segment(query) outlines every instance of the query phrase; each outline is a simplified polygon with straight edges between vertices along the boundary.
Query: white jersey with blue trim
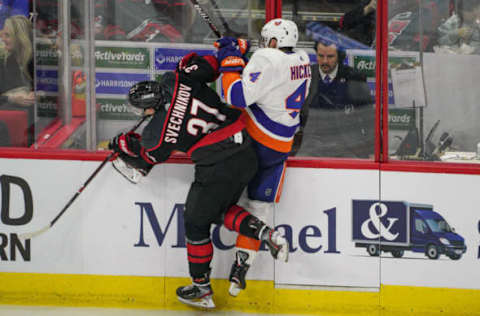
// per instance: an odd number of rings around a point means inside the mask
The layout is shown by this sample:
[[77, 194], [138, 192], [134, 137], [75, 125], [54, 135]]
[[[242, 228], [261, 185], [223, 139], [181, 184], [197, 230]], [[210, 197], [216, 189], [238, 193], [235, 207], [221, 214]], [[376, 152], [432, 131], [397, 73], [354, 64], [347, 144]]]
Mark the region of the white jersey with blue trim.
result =
[[247, 123], [247, 129], [254, 139], [268, 147], [283, 152], [290, 152], [293, 137], [300, 123], [300, 111], [308, 92], [311, 80], [311, 75], [309, 58], [306, 52], [302, 50], [296, 50], [291, 53], [286, 53], [278, 49], [268, 48], [261, 48], [254, 53], [243, 71], [241, 80], [234, 81], [228, 89], [226, 101], [238, 107], [245, 107], [250, 122]]

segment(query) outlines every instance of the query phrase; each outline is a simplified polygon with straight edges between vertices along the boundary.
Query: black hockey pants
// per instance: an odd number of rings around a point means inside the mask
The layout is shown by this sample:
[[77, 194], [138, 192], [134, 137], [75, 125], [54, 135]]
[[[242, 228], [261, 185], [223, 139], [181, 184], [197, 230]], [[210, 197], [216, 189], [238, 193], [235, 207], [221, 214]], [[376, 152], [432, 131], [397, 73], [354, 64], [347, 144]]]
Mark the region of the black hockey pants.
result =
[[[234, 150], [232, 154], [210, 165], [196, 164], [194, 181], [191, 185], [187, 198], [184, 219], [190, 275], [193, 279], [203, 277], [210, 269], [210, 263], [213, 256], [213, 246], [210, 239], [210, 226], [215, 223], [220, 224], [224, 213], [231, 207], [237, 203], [244, 189], [257, 171], [257, 158], [254, 150], [250, 144], [248, 135], [242, 144]], [[225, 155], [225, 148], [220, 154]]]

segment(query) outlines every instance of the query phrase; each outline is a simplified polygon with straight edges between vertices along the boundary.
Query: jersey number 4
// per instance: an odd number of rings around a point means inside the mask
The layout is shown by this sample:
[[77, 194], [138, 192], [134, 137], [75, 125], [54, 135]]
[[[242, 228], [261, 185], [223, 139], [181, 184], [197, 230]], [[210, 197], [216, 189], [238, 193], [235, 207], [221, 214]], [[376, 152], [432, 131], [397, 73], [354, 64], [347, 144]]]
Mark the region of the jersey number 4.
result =
[[295, 118], [303, 105], [306, 97], [307, 87], [307, 80], [305, 80], [286, 100], [286, 107], [288, 110], [292, 110], [292, 112], [290, 112], [290, 115]]
[[223, 122], [226, 118], [225, 114], [220, 113], [218, 109], [209, 106], [197, 99], [193, 98], [191, 108], [190, 113], [193, 117], [190, 118], [187, 123], [187, 129], [188, 133], [192, 135], [197, 136], [200, 131], [203, 134], [207, 134], [209, 131], [218, 127], [217, 123], [211, 122], [207, 122], [206, 120], [199, 118], [200, 110], [209, 114], [213, 116], [218, 120]]

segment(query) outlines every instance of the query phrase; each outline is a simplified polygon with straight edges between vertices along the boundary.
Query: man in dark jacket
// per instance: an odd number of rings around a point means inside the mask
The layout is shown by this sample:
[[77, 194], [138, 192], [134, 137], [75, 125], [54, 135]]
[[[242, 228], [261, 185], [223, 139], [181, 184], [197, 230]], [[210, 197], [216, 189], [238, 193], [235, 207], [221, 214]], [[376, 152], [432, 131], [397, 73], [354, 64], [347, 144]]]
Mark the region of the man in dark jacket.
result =
[[345, 56], [344, 52], [338, 50], [335, 44], [328, 44], [316, 41], [315, 46], [318, 64], [312, 64], [312, 80], [309, 93], [302, 112], [303, 140], [297, 155], [302, 156], [344, 157], [355, 158], [367, 158], [373, 154], [374, 134], [374, 118], [373, 99], [366, 81], [366, 77], [343, 63]]

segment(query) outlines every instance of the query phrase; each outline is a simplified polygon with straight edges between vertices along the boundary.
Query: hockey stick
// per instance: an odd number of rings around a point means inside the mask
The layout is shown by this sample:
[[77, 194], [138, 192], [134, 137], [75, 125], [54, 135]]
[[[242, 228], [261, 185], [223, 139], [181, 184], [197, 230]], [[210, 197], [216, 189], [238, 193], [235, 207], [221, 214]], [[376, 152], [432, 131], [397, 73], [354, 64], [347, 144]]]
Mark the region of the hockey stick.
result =
[[[25, 240], [30, 239], [43, 233], [52, 227], [57, 221], [77, 198], [100, 171], [106, 164], [115, 154], [115, 152], [111, 152], [95, 170], [86, 181], [78, 190], [72, 197], [59, 213], [49, 224], [42, 228], [36, 231], [30, 233], [20, 234], [19, 237]], [[135, 131], [145, 120], [149, 116], [145, 116], [136, 123], [136, 125], [129, 131], [131, 132]]]
[[223, 15], [222, 15], [218, 6], [215, 0], [210, 0], [210, 2], [215, 10], [218, 12], [218, 16], [225, 30], [227, 36], [232, 36], [237, 37], [237, 38], [241, 36], [241, 33], [236, 32], [230, 29], [230, 28], [226, 20]]
[[210, 17], [203, 9], [199, 4], [197, 0], [191, 0], [192, 5], [193, 5], [199, 14], [202, 18], [208, 25], [218, 38], [220, 38], [223, 36], [222, 35], [216, 26], [215, 26], [210, 18]]

